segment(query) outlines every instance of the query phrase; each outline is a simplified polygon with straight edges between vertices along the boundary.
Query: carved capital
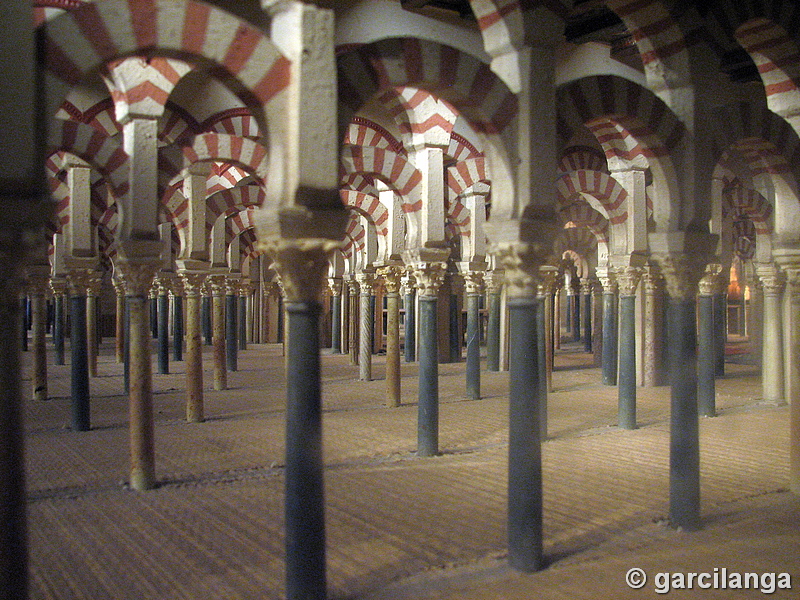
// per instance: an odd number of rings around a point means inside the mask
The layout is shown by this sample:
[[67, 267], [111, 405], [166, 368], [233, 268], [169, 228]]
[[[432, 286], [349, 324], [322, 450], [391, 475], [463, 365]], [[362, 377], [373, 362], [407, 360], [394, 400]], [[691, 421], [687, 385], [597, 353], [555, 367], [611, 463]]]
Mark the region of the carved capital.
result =
[[508, 298], [531, 298], [536, 296], [541, 275], [540, 268], [545, 262], [549, 254], [542, 244], [529, 242], [498, 243], [491, 246], [491, 252], [504, 269]]
[[718, 290], [720, 286], [719, 282], [721, 278], [720, 274], [721, 270], [721, 266], [718, 264], [708, 264], [698, 284], [700, 295], [707, 296], [714, 295]]
[[342, 294], [343, 283], [342, 278], [336, 277], [329, 277], [328, 280], [328, 286], [331, 292], [331, 295], [335, 297]]
[[619, 289], [620, 296], [634, 296], [643, 273], [642, 268], [628, 266], [619, 268], [616, 271], [616, 278]]
[[401, 279], [403, 272], [402, 266], [390, 265], [381, 268], [376, 272], [383, 280], [386, 293], [391, 296], [395, 296], [399, 294], [401, 285]]
[[642, 279], [644, 294], [647, 296], [658, 296], [663, 290], [664, 281], [658, 268], [653, 265], [646, 267], [642, 275]]
[[326, 239], [299, 238], [290, 240], [280, 239], [272, 239], [265, 243], [266, 250], [274, 262], [273, 267], [280, 276], [285, 292], [285, 296], [289, 302], [319, 302], [323, 287], [323, 283], [328, 271], [328, 262], [330, 254], [342, 245], [338, 242]]
[[66, 294], [68, 289], [68, 283], [66, 279], [61, 277], [55, 277], [50, 279], [50, 288], [54, 296], [62, 296]]
[[698, 290], [698, 283], [705, 270], [705, 263], [703, 259], [681, 253], [682, 254], [662, 254], [654, 257], [665, 280], [667, 292], [670, 297], [677, 300], [693, 300]]
[[205, 287], [206, 273], [182, 272], [180, 276], [184, 293], [188, 297], [198, 297], [202, 296]]
[[588, 278], [580, 278], [580, 290], [582, 295], [592, 295], [595, 285], [595, 280]]
[[783, 291], [786, 280], [786, 275], [773, 265], [766, 265], [755, 268], [762, 287], [764, 296], [767, 297], [778, 297]]
[[612, 269], [605, 267], [599, 268], [598, 266], [596, 273], [604, 294], [615, 294], [617, 291], [617, 283], [615, 275]]
[[465, 285], [467, 295], [480, 295], [483, 289], [484, 275], [484, 271], [468, 271], [463, 274]]
[[491, 271], [487, 271], [484, 276], [484, 282], [488, 295], [499, 293], [505, 280], [505, 273], [501, 270], [495, 270]]
[[71, 296], [72, 295], [79, 296], [83, 296], [87, 295], [92, 279], [94, 276], [94, 269], [88, 269], [76, 268], [70, 270], [67, 275], [67, 279]]
[[404, 261], [412, 271], [417, 283], [420, 296], [427, 297], [437, 296], [445, 277], [447, 265], [446, 261], [450, 251], [446, 249], [429, 249], [426, 248], [403, 252]]
[[363, 272], [356, 275], [356, 279], [359, 286], [360, 294], [363, 296], [369, 296], [373, 294], [375, 283], [375, 277], [373, 273]]
[[153, 281], [156, 274], [160, 269], [160, 265], [156, 263], [120, 261], [119, 266], [128, 296], [144, 297], [149, 295], [153, 285]]

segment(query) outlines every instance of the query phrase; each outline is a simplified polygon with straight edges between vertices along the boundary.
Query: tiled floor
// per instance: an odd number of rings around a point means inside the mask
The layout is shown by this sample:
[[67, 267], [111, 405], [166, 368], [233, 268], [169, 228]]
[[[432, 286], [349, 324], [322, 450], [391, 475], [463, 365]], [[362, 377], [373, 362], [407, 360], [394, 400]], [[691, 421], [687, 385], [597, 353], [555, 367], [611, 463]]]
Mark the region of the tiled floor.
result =
[[[599, 373], [576, 348], [567, 347], [558, 355], [549, 405], [549, 439], [543, 444], [547, 570], [525, 575], [509, 569], [504, 560], [506, 529], [507, 373], [483, 373], [483, 400], [464, 400], [464, 363], [440, 365], [441, 457], [416, 459], [416, 366], [403, 364], [403, 407], [384, 407], [383, 357], [375, 357], [373, 382], [360, 382], [347, 356], [323, 354], [323, 378], [329, 590], [333, 599], [412, 599], [654, 598], [656, 573], [715, 570], [791, 573], [795, 591], [775, 591], [773, 598], [800, 598], [800, 502], [788, 492], [788, 408], [760, 404], [760, 384], [753, 366], [728, 363], [726, 376], [718, 381], [719, 417], [701, 420], [703, 531], [688, 534], [664, 526], [668, 503], [669, 388], [639, 389], [639, 430], [616, 429], [616, 389], [598, 385]], [[285, 393], [281, 347], [255, 344], [239, 355], [239, 372], [229, 374], [227, 392], [210, 391], [210, 351], [206, 357], [206, 423], [192, 425], [183, 422], [183, 363], [170, 363], [174, 374], [154, 376], [159, 489], [144, 494], [127, 491], [127, 399], [122, 394], [122, 367], [113, 361], [112, 339], [103, 343], [98, 378], [92, 379], [92, 432], [69, 431], [69, 366], [50, 366], [50, 401], [26, 404], [32, 598], [138, 600], [283, 598], [282, 503]], [[669, 598], [756, 598], [761, 591], [698, 590], [670, 592]], [[624, 575], [632, 567], [642, 567], [651, 578], [642, 590], [627, 588]]]

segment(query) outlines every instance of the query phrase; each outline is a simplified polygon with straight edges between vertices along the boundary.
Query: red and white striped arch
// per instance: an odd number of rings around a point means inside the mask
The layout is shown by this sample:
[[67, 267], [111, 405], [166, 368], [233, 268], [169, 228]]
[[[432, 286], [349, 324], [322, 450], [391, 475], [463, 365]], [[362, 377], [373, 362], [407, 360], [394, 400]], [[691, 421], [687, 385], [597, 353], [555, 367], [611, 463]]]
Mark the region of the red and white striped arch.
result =
[[762, 80], [770, 109], [779, 115], [786, 116], [796, 112], [800, 104], [800, 91], [797, 87], [800, 83], [800, 53], [796, 44], [783, 27], [768, 19], [756, 18], [745, 23], [736, 30], [735, 36], [740, 45], [748, 52], [756, 65]]
[[773, 210], [771, 205], [758, 191], [741, 185], [738, 181], [728, 186], [723, 190], [723, 197], [733, 214], [739, 216], [746, 216], [753, 224], [758, 235], [768, 235], [772, 233], [772, 218]]
[[195, 163], [207, 161], [230, 163], [258, 177], [261, 182], [266, 181], [269, 170], [269, 158], [267, 149], [257, 141], [232, 135], [213, 133], [205, 133], [193, 137], [189, 145], [182, 147], [185, 168]]
[[261, 133], [257, 122], [250, 111], [245, 107], [226, 109], [211, 116], [198, 126], [200, 131], [205, 131], [223, 134], [256, 140], [260, 139]]
[[227, 217], [225, 225], [226, 229], [226, 244], [229, 245], [234, 238], [249, 229], [255, 229], [255, 224], [253, 217], [253, 207], [248, 208], [234, 212]]
[[168, 98], [180, 80], [192, 70], [192, 66], [180, 60], [155, 56], [148, 58], [131, 56], [111, 61], [106, 65], [108, 74], [104, 79], [110, 91], [118, 119], [125, 115], [133, 114], [160, 117], [163, 113]]
[[113, 101], [108, 98], [97, 103], [83, 112], [68, 100], [64, 101], [56, 115], [56, 119], [71, 120], [87, 124], [108, 136], [113, 136], [121, 134], [121, 128], [115, 117], [114, 106]]
[[248, 185], [220, 191], [208, 197], [206, 213], [206, 232], [209, 237], [214, 224], [221, 215], [229, 215], [244, 211], [251, 207], [257, 207], [263, 204], [265, 197], [264, 189], [260, 186]]
[[456, 197], [447, 203], [447, 216], [446, 227], [450, 228], [452, 234], [467, 239], [471, 238], [471, 215], [469, 211], [462, 201], [460, 197]]
[[107, 181], [114, 197], [118, 198], [127, 193], [129, 188], [128, 175], [129, 157], [122, 147], [118, 138], [110, 137], [87, 124], [70, 121], [55, 120], [49, 131], [48, 145], [50, 154], [59, 151], [68, 152], [81, 158], [99, 171]]
[[218, 7], [196, 0], [151, 0], [136, 2], [125, 0], [97, 0], [77, 7], [48, 21], [44, 32], [47, 69], [51, 76], [47, 96], [52, 105], [49, 114], [55, 114], [69, 87], [82, 81], [87, 74], [120, 57], [145, 52], [149, 54], [170, 53], [190, 62], [197, 57], [214, 62], [219, 68], [217, 74], [223, 82], [236, 89], [244, 89], [243, 99], [264, 122], [279, 122], [283, 112], [283, 101], [275, 102], [290, 81], [290, 62], [260, 30]]
[[345, 243], [342, 249], [343, 255], [355, 265], [357, 255], [365, 251], [366, 233], [360, 221], [359, 214], [352, 210], [345, 236]]
[[344, 141], [344, 145], [365, 146], [388, 149], [400, 154], [406, 154], [405, 148], [391, 133], [379, 124], [360, 116], [354, 116], [347, 128]]
[[569, 206], [578, 197], [582, 198], [582, 194], [587, 194], [597, 199], [608, 213], [608, 220], [611, 225], [623, 224], [627, 221], [628, 215], [626, 207], [627, 193], [621, 185], [612, 177], [606, 173], [598, 171], [580, 170], [563, 174], [557, 179], [556, 185], [558, 206]]
[[396, 121], [408, 147], [422, 147], [428, 145], [444, 146], [449, 144], [452, 131], [459, 113], [447, 102], [438, 98], [426, 90], [408, 86], [390, 88], [379, 95], [378, 100], [385, 105], [390, 116]]
[[419, 211], [422, 203], [420, 187], [422, 180], [422, 176], [418, 169], [401, 155], [386, 149], [354, 146], [347, 146], [342, 149], [341, 160], [341, 181], [343, 185], [353, 175], [365, 175], [381, 180], [400, 196], [402, 209], [406, 213], [413, 213]]
[[559, 232], [554, 241], [553, 246], [553, 254], [558, 257], [562, 256], [567, 252], [574, 252], [585, 261], [596, 252], [598, 248], [596, 236], [587, 228], [583, 227], [566, 227]]
[[604, 172], [608, 173], [608, 167], [604, 152], [588, 146], [571, 146], [563, 151], [558, 167], [559, 173], [563, 173], [580, 170], [588, 170]]
[[482, 133], [498, 133], [503, 131], [515, 117], [517, 110], [517, 98], [486, 64], [453, 48], [429, 41], [412, 38], [394, 38], [360, 46], [338, 56], [340, 98], [355, 112], [377, 93], [407, 87], [424, 90], [446, 101], [468, 118], [473, 128]]
[[386, 207], [382, 204], [377, 196], [351, 190], [340, 190], [340, 195], [344, 204], [356, 210], [367, 217], [374, 223], [377, 235], [385, 237], [388, 233], [388, 225], [389, 213]]
[[34, 22], [35, 26], [39, 26], [46, 21], [51, 19], [61, 14], [66, 11], [71, 10], [80, 6], [85, 3], [85, 0], [33, 0]]
[[462, 136], [452, 131], [450, 138], [450, 143], [447, 152], [447, 156], [456, 161], [462, 161], [468, 159], [482, 157], [483, 153], [478, 150], [471, 142]]
[[570, 0], [470, 0], [470, 4], [477, 19], [484, 41], [484, 45], [488, 53], [495, 57], [515, 49], [518, 50], [524, 47], [528, 42], [526, 35], [531, 29], [525, 18], [526, 13], [536, 13], [543, 9], [551, 12], [560, 19], [566, 19], [572, 8]]
[[459, 162], [447, 168], [446, 175], [446, 181], [448, 189], [448, 199], [454, 199], [461, 195], [465, 191], [479, 182], [489, 183], [486, 171], [485, 159], [481, 157], [467, 159]]
[[607, 219], [584, 200], [581, 200], [561, 207], [558, 211], [559, 218], [566, 227], [570, 222], [576, 227], [586, 227], [594, 234], [597, 240], [598, 244], [605, 244], [607, 247], [609, 241], [608, 232], [609, 223]]

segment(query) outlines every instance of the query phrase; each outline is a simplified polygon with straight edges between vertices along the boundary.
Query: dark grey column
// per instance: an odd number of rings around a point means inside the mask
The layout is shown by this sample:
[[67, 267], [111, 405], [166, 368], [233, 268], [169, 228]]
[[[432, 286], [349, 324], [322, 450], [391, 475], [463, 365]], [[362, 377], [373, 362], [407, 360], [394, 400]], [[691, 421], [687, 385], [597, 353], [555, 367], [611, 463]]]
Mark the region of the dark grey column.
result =
[[548, 436], [548, 390], [547, 367], [546, 329], [545, 316], [545, 295], [548, 291], [544, 287], [540, 289], [540, 295], [537, 300], [537, 309], [536, 313], [537, 329], [537, 348], [538, 356], [537, 363], [539, 376], [538, 381], [539, 390], [538, 391], [540, 434], [540, 440], [545, 440]]
[[584, 285], [582, 282], [583, 304], [582, 308], [583, 312], [582, 320], [584, 331], [583, 337], [584, 341], [584, 349], [586, 353], [591, 353], [593, 350], [592, 327], [592, 287], [593, 283], [591, 281], [587, 281]]
[[247, 350], [247, 296], [242, 294], [237, 297], [238, 305], [238, 334], [239, 350]]
[[286, 578], [287, 598], [291, 600], [324, 600], [326, 596], [324, 493], [324, 482], [322, 448], [322, 423], [319, 348], [319, 318], [321, 307], [315, 302], [286, 302], [285, 307], [288, 317], [286, 462], [285, 479], [286, 559]]
[[161, 287], [160, 292], [157, 298], [157, 313], [158, 321], [157, 325], [158, 335], [158, 370], [160, 374], [169, 374], [169, 332], [168, 327], [169, 305], [169, 297], [165, 287]]
[[438, 423], [439, 409], [438, 386], [438, 371], [437, 296], [425, 295], [421, 294], [419, 300], [420, 337], [419, 342], [419, 394], [418, 417], [418, 456], [432, 456], [438, 454]]
[[20, 307], [21, 333], [21, 347], [23, 351], [28, 351], [28, 332], [29, 328], [28, 313], [27, 306], [28, 308], [28, 301], [26, 296], [22, 296], [19, 301]]
[[715, 368], [716, 354], [714, 308], [715, 298], [708, 289], [712, 284], [703, 280], [700, 283], [700, 294], [698, 302], [698, 323], [699, 327], [698, 344], [698, 368], [697, 372], [698, 384], [697, 393], [699, 415], [709, 417], [715, 415]]
[[126, 294], [124, 305], [124, 324], [123, 357], [124, 391], [127, 395], [130, 391], [130, 307], [129, 298]]
[[565, 324], [565, 330], [568, 334], [572, 332], [572, 323], [573, 303], [571, 291], [569, 287], [566, 289]]
[[581, 340], [581, 297], [579, 289], [572, 297], [572, 302], [573, 306], [572, 313], [572, 323], [573, 341], [577, 342]]
[[672, 371], [670, 435], [670, 520], [672, 525], [690, 531], [701, 528], [700, 507], [699, 432], [697, 398], [697, 362], [695, 320], [696, 316], [694, 300], [670, 296], [668, 317], [670, 361]]
[[543, 506], [540, 426], [541, 422], [539, 371], [537, 300], [532, 297], [513, 297], [508, 298], [509, 325], [509, 454], [508, 493], [508, 519], [509, 561], [512, 567], [527, 572], [535, 571], [543, 567]]
[[207, 295], [202, 296], [201, 315], [201, 321], [204, 341], [205, 345], [212, 345], [213, 337], [212, 329], [211, 306], [212, 298]]
[[90, 427], [90, 401], [89, 372], [86, 321], [86, 290], [74, 287], [70, 298], [71, 310], [71, 389], [72, 427], [73, 431], [88, 431]]
[[178, 361], [183, 361], [184, 320], [183, 309], [183, 297], [180, 293], [173, 296], [173, 360]]
[[617, 334], [617, 320], [616, 285], [607, 275], [603, 281], [603, 343], [602, 366], [602, 384], [607, 385], [617, 385], [617, 361], [618, 357]]
[[461, 348], [462, 342], [459, 303], [459, 296], [451, 293], [449, 307], [449, 358], [451, 363], [460, 362], [461, 358]]
[[413, 286], [409, 286], [409, 291], [405, 294], [404, 307], [405, 314], [404, 329], [404, 358], [405, 362], [414, 362], [416, 358], [416, 336], [415, 301], [416, 295]]
[[159, 334], [158, 304], [157, 295], [151, 293], [150, 297], [149, 311], [150, 309], [150, 324], [153, 338], [158, 340]]
[[727, 291], [715, 293], [713, 297], [714, 305], [714, 328], [715, 350], [715, 373], [717, 377], [722, 377], [725, 373], [725, 347], [727, 340]]
[[342, 306], [341, 283], [339, 283], [338, 293], [332, 296], [332, 317], [331, 321], [332, 341], [332, 352], [335, 354], [342, 354], [341, 333], [342, 333], [341, 310]]
[[479, 329], [480, 289], [480, 273], [469, 273], [466, 280], [467, 284], [467, 319], [466, 342], [466, 387], [467, 397], [474, 400], [480, 399], [480, 346]]
[[636, 290], [640, 276], [639, 270], [634, 268], [626, 268], [617, 275], [620, 288], [619, 311], [619, 337], [618, 424], [620, 428], [629, 429], [636, 429], [636, 398], [637, 394], [636, 363], [635, 308]]
[[238, 370], [238, 337], [237, 296], [229, 288], [226, 298], [226, 307], [225, 311], [226, 325], [225, 337], [226, 347], [226, 361], [227, 369], [234, 372]]
[[[488, 312], [487, 335], [486, 348], [487, 346], [487, 370], [495, 372], [500, 371], [500, 334], [501, 312], [501, 295], [499, 282], [495, 282], [490, 279], [487, 282], [488, 294]], [[493, 278], [499, 278], [494, 274], [489, 276]]]
[[56, 292], [54, 299], [54, 319], [53, 328], [54, 354], [55, 358], [54, 365], [65, 365], [64, 313], [64, 294]]

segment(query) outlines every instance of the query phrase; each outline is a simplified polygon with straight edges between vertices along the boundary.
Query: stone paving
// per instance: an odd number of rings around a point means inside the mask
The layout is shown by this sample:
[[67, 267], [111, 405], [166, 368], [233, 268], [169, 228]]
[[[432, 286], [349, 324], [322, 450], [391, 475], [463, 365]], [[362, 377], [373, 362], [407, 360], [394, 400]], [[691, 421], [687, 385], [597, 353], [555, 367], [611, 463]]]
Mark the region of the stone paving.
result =
[[[482, 400], [464, 399], [464, 363], [441, 365], [441, 457], [416, 459], [416, 365], [403, 363], [403, 406], [386, 408], [383, 356], [374, 357], [373, 382], [357, 382], [358, 370], [345, 356], [322, 353], [329, 590], [331, 599], [408, 599], [657, 598], [654, 578], [658, 572], [732, 570], [791, 573], [795, 591], [777, 590], [771, 598], [800, 598], [800, 502], [788, 492], [788, 408], [760, 403], [760, 383], [754, 366], [728, 363], [726, 376], [718, 381], [718, 416], [700, 421], [704, 530], [689, 534], [665, 526], [668, 502], [669, 388], [639, 389], [639, 430], [616, 429], [616, 389], [599, 385], [599, 372], [576, 346], [567, 344], [557, 356], [553, 391], [549, 398], [549, 438], [543, 445], [545, 504], [545, 551], [550, 566], [537, 574], [521, 574], [506, 567], [507, 373], [482, 373]], [[171, 362], [172, 375], [154, 374], [158, 489], [140, 494], [127, 490], [127, 398], [122, 395], [122, 367], [113, 360], [113, 340], [105, 340], [101, 349], [99, 377], [92, 379], [92, 431], [81, 433], [69, 431], [69, 366], [50, 365], [50, 401], [25, 403], [32, 591], [33, 599], [275, 599], [284, 597], [282, 511], [285, 390], [280, 345], [252, 345], [239, 356], [239, 371], [228, 375], [229, 391], [211, 391], [211, 349], [206, 347], [206, 423], [183, 422], [183, 363]], [[670, 592], [676, 598], [756, 598], [761, 591], [700, 590]], [[651, 577], [643, 590], [628, 589], [624, 575], [632, 566], [644, 569]]]

